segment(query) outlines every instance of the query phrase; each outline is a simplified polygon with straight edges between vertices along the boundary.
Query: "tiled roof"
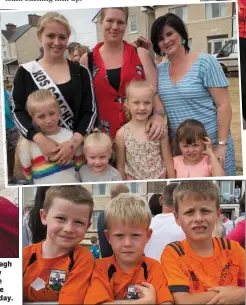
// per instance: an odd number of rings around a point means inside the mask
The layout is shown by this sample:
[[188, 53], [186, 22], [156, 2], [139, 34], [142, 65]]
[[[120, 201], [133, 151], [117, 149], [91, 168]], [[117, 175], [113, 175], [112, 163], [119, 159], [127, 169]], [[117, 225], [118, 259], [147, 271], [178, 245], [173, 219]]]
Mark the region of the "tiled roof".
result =
[[32, 25], [27, 24], [25, 25], [21, 25], [23, 26], [16, 27], [16, 29], [12, 31], [2, 30], [2, 33], [6, 39], [10, 42], [14, 42], [15, 41], [27, 31], [31, 26]]

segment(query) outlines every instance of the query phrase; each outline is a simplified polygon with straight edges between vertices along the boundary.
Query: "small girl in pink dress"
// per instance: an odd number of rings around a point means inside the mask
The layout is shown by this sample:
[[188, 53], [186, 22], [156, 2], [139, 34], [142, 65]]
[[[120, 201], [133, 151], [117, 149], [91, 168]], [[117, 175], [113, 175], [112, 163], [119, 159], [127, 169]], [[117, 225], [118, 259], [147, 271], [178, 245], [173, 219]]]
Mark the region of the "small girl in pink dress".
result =
[[146, 131], [146, 124], [153, 111], [153, 102], [155, 94], [151, 85], [146, 81], [131, 81], [126, 90], [126, 97], [125, 106], [127, 113], [130, 118], [129, 122], [120, 128], [116, 134], [116, 163], [118, 171], [121, 173], [123, 180], [141, 180], [169, 178], [174, 178], [175, 176], [171, 151], [167, 134], [163, 139], [155, 141], [150, 141], [148, 138], [148, 134]]
[[173, 158], [174, 163], [174, 167], [176, 174], [176, 178], [192, 178], [199, 177], [222, 176], [226, 176], [225, 172], [216, 156], [215, 155], [212, 146], [212, 141], [208, 136], [204, 127], [202, 123], [196, 120], [192, 119], [188, 119], [181, 123], [176, 132], [175, 142], [177, 149], [181, 154]]

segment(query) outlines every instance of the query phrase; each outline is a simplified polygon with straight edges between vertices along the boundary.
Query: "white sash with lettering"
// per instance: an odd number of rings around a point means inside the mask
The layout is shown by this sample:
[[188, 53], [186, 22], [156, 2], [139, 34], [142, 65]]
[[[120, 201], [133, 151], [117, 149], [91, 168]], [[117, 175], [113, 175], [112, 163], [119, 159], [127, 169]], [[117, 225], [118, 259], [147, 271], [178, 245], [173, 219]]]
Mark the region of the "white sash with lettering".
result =
[[74, 116], [72, 111], [62, 94], [56, 85], [53, 81], [44, 70], [37, 61], [34, 61], [23, 64], [22, 63], [23, 68], [28, 71], [31, 75], [33, 80], [39, 89], [47, 89], [51, 91], [55, 94], [56, 98], [59, 103], [61, 111], [61, 126], [73, 131]]

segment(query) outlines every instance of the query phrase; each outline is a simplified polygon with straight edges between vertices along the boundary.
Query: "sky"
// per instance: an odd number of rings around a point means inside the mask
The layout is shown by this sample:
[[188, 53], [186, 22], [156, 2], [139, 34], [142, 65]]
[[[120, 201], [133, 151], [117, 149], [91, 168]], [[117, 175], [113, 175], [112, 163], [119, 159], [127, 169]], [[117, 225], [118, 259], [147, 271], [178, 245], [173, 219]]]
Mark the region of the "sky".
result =
[[[93, 18], [97, 13], [100, 10], [95, 8], [93, 9], [87, 9], [65, 10], [59, 10], [58, 12], [65, 16], [68, 20], [72, 28], [72, 32], [70, 37], [69, 42], [74, 41], [78, 42], [91, 48], [94, 47], [97, 42], [96, 35], [96, 25], [92, 21]], [[18, 26], [25, 25], [23, 24], [28, 24], [28, 14], [36, 14], [41, 16], [48, 11], [27, 11], [15, 12], [1, 12], [1, 29], [4, 30], [6, 29], [5, 25], [8, 23], [13, 23]]]

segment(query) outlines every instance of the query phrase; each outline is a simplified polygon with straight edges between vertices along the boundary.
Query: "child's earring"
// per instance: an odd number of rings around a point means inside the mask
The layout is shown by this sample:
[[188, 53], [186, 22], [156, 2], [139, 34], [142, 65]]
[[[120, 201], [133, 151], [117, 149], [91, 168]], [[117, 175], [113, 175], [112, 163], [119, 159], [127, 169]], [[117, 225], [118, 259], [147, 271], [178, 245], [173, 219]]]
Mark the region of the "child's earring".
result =
[[182, 39], [182, 45], [185, 45], [186, 41], [185, 39]]

